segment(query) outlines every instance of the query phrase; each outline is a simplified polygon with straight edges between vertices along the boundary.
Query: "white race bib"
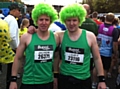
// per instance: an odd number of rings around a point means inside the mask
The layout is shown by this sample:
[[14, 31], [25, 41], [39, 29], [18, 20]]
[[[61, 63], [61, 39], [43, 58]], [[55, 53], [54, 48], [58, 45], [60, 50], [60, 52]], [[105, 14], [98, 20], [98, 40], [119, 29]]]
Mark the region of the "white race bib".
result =
[[49, 45], [45, 46], [47, 45], [36, 45], [35, 48], [34, 54], [34, 58], [35, 62], [47, 62], [52, 61], [53, 55], [53, 46]]
[[84, 60], [84, 50], [79, 48], [66, 47], [65, 58], [65, 62], [72, 64], [83, 64]]

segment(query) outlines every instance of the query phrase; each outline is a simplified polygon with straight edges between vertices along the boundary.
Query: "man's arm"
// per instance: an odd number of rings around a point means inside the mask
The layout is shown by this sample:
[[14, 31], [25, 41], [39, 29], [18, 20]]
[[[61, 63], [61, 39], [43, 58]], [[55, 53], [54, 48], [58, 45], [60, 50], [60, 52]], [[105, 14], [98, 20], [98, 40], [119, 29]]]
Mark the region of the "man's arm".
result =
[[24, 55], [24, 51], [26, 46], [26, 41], [25, 43], [26, 39], [26, 34], [22, 36], [21, 35], [20, 43], [17, 49], [15, 57], [12, 68], [12, 76], [16, 76], [17, 74], [17, 73], [19, 66], [20, 63], [19, 63], [21, 59], [22, 59]]
[[60, 49], [59, 46], [60, 48], [59, 44], [60, 40], [59, 42], [59, 38], [58, 34], [54, 33], [55, 35], [56, 43], [57, 45], [54, 56], [54, 62], [53, 66], [54, 70], [53, 73], [54, 71], [54, 88], [52, 89], [57, 89], [58, 85], [58, 81], [59, 71], [59, 66], [60, 58], [59, 51], [60, 53]]
[[91, 38], [90, 36], [91, 42], [92, 40], [91, 47], [91, 48], [94, 60], [95, 66], [97, 70], [98, 74], [98, 76], [104, 76], [104, 72], [102, 63], [99, 51], [98, 45], [96, 39], [96, 38], [93, 34]]
[[9, 23], [9, 28], [10, 34], [12, 41], [11, 39], [10, 46], [13, 47], [11, 48], [15, 50], [18, 46], [19, 42], [19, 32], [17, 24], [17, 22], [15, 22], [14, 20]]
[[[90, 33], [90, 35], [87, 36], [88, 41], [89, 39], [89, 44], [90, 44], [93, 56], [95, 65], [98, 75], [99, 82], [98, 87], [98, 89], [106, 89], [105, 79], [103, 67], [100, 55], [98, 46], [95, 35], [92, 33]], [[89, 34], [89, 33], [88, 33], [88, 34]]]
[[55, 56], [54, 67], [54, 72], [57, 73], [58, 72], [59, 74], [59, 70], [60, 60], [61, 62], [60, 58], [61, 54], [60, 56], [60, 44], [61, 44], [64, 32], [65, 31], [61, 31], [59, 32], [55, 32], [56, 37], [56, 41], [58, 45], [59, 48], [57, 48]]
[[12, 67], [12, 72], [11, 76], [12, 74], [11, 79], [10, 89], [17, 89], [17, 82], [16, 84], [17, 78], [17, 74], [19, 67], [19, 66], [21, 63], [20, 62], [22, 61], [20, 61], [24, 56], [24, 52], [26, 45], [26, 41], [25, 43], [26, 39], [26, 34], [22, 36], [21, 35], [20, 43], [17, 49], [14, 61]]
[[59, 48], [60, 50], [59, 45], [60, 47], [59, 42], [59, 38], [58, 34], [54, 33], [55, 35], [56, 43], [57, 45], [54, 56], [54, 73], [59, 73], [59, 60], [60, 59], [59, 56], [60, 58], [59, 52], [60, 52]]

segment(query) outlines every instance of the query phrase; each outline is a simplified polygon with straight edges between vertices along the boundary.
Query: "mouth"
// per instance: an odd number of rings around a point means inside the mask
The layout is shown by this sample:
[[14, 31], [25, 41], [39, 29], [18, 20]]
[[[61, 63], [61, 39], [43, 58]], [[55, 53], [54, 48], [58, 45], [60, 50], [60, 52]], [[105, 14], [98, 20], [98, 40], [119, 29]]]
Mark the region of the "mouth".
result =
[[41, 26], [41, 28], [45, 29], [46, 28], [48, 27], [46, 26]]
[[73, 29], [75, 27], [70, 27], [68, 28]]

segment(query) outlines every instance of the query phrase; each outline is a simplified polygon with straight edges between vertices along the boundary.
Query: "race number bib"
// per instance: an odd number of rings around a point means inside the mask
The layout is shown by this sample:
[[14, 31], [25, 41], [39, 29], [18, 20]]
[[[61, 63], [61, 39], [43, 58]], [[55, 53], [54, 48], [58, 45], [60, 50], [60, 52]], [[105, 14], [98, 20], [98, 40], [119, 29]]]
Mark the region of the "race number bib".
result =
[[53, 46], [51, 45], [35, 45], [34, 58], [35, 62], [48, 62], [52, 61], [53, 55]]
[[66, 63], [75, 64], [82, 65], [84, 61], [84, 49], [77, 48], [67, 47], [66, 48], [65, 57], [65, 61]]

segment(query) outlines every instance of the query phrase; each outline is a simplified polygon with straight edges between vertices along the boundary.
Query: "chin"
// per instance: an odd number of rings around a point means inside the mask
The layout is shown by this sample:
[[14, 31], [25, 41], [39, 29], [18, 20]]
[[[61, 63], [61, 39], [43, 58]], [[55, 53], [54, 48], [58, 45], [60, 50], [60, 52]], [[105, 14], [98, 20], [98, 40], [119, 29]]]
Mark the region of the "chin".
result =
[[49, 30], [46, 28], [40, 28], [41, 29], [39, 30], [43, 32]]
[[43, 29], [40, 31], [44, 32], [48, 31], [48, 29]]
[[73, 29], [70, 29], [69, 32], [75, 32], [77, 30]]

